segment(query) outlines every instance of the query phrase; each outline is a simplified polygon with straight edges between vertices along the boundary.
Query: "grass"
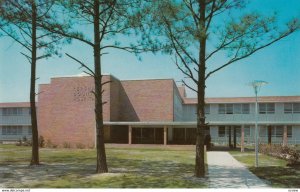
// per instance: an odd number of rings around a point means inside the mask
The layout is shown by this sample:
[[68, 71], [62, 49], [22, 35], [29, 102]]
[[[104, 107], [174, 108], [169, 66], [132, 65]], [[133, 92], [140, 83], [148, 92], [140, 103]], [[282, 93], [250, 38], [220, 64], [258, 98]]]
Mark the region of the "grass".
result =
[[13, 145], [0, 145], [0, 187], [7, 187], [50, 188], [202, 188], [206, 187], [205, 179], [197, 179], [193, 177], [194, 163], [194, 147], [170, 147], [166, 148], [162, 147], [116, 147], [112, 145], [107, 145], [106, 149], [109, 174], [95, 174], [95, 164], [96, 154], [94, 149], [40, 149], [40, 157], [42, 166], [32, 167], [28, 166], [31, 154], [31, 147], [17, 147]]
[[248, 167], [250, 171], [260, 178], [264, 180], [273, 187], [282, 188], [300, 188], [300, 166], [291, 167], [285, 166], [287, 165], [287, 161], [273, 157], [261, 154], [259, 154], [259, 167], [255, 167], [255, 152], [246, 152], [242, 153], [235, 151], [230, 151], [231, 155], [239, 161]]

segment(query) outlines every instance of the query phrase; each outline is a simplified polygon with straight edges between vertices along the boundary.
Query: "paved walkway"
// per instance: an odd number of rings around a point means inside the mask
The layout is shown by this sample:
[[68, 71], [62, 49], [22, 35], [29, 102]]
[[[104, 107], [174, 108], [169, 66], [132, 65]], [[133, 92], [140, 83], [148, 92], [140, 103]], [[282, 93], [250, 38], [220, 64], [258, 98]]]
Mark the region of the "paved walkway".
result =
[[235, 159], [227, 152], [213, 151], [207, 152], [208, 172], [209, 182], [210, 188], [265, 188], [269, 186], [256, 176], [252, 173], [243, 165]]

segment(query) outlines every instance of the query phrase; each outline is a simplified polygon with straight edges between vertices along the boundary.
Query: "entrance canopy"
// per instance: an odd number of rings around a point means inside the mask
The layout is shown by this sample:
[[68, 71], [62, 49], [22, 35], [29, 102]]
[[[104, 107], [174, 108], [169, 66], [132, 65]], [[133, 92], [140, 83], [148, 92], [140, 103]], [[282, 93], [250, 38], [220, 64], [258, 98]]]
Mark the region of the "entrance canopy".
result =
[[141, 127], [140, 126], [172, 126], [196, 126], [197, 124], [197, 122], [173, 122], [175, 121], [168, 122], [160, 121], [162, 122], [155, 121], [133, 122], [106, 122], [108, 121], [104, 122], [104, 125], [124, 125], [137, 126]]
[[[104, 125], [109, 125], [107, 126], [114, 125], [119, 125], [136, 126], [140, 127], [145, 126], [145, 127], [158, 126], [181, 126], [196, 127], [197, 123], [196, 121], [148, 121], [128, 122], [118, 122], [104, 121]], [[235, 121], [237, 122], [231, 121], [209, 121], [211, 122], [206, 122], [210, 125], [228, 125], [232, 126], [237, 125], [253, 125], [256, 123], [253, 121]], [[258, 124], [261, 125], [298, 125], [300, 124], [300, 120], [299, 122], [283, 122], [285, 121], [279, 122], [259, 121]]]

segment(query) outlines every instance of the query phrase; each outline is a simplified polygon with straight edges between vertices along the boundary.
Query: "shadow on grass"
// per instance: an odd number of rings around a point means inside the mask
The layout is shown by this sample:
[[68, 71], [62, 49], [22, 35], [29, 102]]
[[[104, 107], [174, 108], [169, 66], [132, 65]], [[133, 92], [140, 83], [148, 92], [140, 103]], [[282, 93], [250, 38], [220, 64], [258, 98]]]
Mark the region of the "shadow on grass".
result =
[[[89, 187], [118, 188], [192, 188], [196, 187], [201, 188], [206, 186], [205, 180], [197, 179], [193, 177], [194, 164], [191, 164], [173, 161], [155, 161], [147, 159], [143, 160], [137, 160], [117, 158], [108, 158], [109, 170], [110, 174], [95, 174], [96, 165], [92, 163], [94, 160], [93, 156], [88, 158], [74, 158], [72, 163], [69, 158], [63, 163], [56, 163], [52, 158], [51, 163], [35, 167], [30, 167], [27, 165], [9, 164], [1, 166], [4, 175], [0, 175], [1, 182], [5, 183], [5, 187], [27, 187], [60, 188], [67, 188], [76, 187], [74, 188]], [[8, 176], [7, 178], [7, 173], [13, 173]]]
[[249, 170], [262, 179], [267, 180], [270, 182], [273, 187], [295, 188], [300, 188], [299, 175], [300, 177], [300, 167], [286, 167], [269, 166], [265, 167], [257, 167], [259, 168], [254, 167], [250, 167]]

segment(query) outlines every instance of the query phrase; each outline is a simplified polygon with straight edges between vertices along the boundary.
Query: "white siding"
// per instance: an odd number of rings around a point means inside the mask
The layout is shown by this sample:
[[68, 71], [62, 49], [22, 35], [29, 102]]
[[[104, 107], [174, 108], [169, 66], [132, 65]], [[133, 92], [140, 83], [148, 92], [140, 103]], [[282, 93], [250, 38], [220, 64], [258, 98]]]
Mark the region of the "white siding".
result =
[[293, 136], [292, 139], [289, 139], [288, 137], [288, 143], [295, 144], [300, 144], [300, 125], [296, 126], [293, 126], [293, 134], [292, 132]]
[[184, 105], [183, 108], [183, 121], [196, 121], [196, 105]]
[[[31, 127], [31, 123], [30, 108], [22, 108], [21, 111], [23, 113], [16, 115], [5, 115], [3, 112], [3, 108], [0, 108], [0, 141], [7, 141], [14, 140], [14, 141], [24, 138], [22, 137], [31, 138], [31, 134], [29, 134], [28, 129], [28, 127]], [[3, 127], [8, 127], [6, 126], [13, 127], [22, 127], [22, 133], [21, 133], [14, 135], [3, 135]]]
[[[25, 136], [28, 140], [29, 139], [32, 137], [32, 134], [29, 134], [28, 130], [29, 128], [30, 127], [31, 130], [31, 126], [25, 126], [21, 126], [22, 128], [22, 132], [21, 134], [13, 135], [3, 135], [2, 132], [3, 134], [2, 130], [3, 126], [0, 126], [0, 141], [16, 141], [20, 139], [22, 140]], [[14, 126], [9, 126], [12, 127]]]
[[31, 125], [31, 117], [28, 115], [22, 115], [18, 116], [0, 116], [0, 125]]

